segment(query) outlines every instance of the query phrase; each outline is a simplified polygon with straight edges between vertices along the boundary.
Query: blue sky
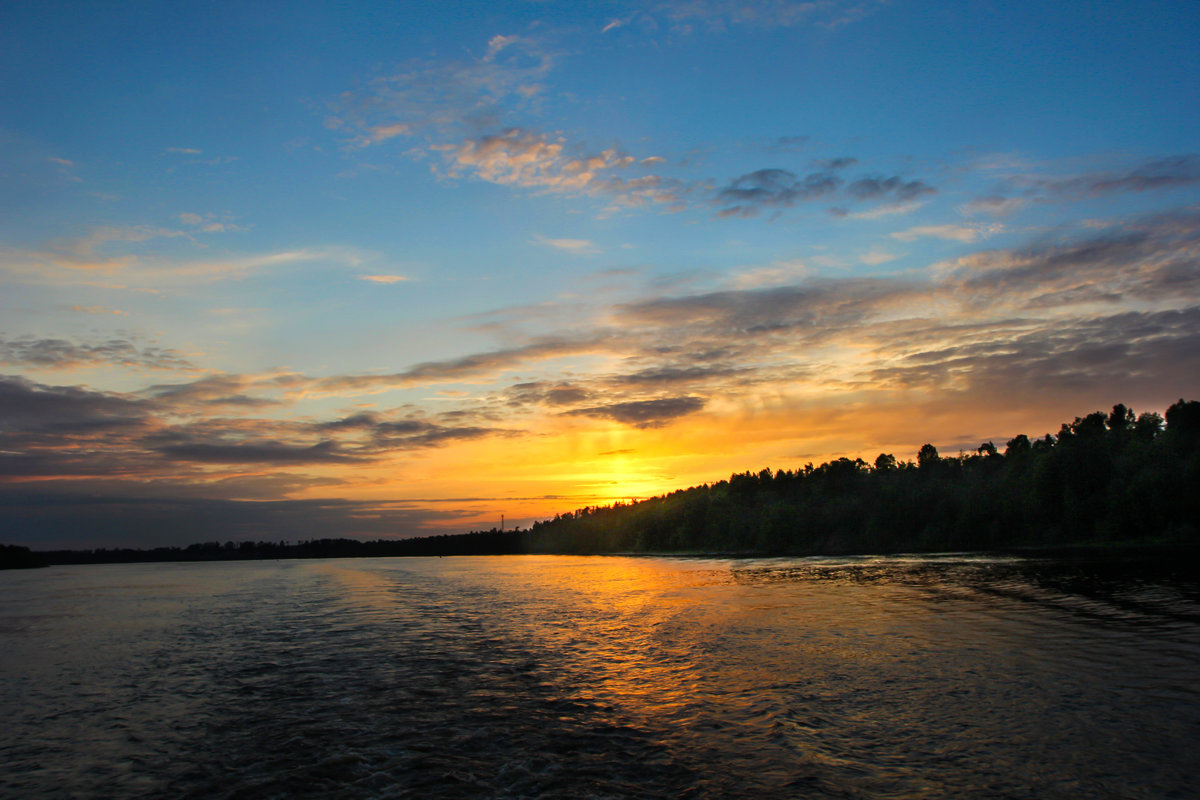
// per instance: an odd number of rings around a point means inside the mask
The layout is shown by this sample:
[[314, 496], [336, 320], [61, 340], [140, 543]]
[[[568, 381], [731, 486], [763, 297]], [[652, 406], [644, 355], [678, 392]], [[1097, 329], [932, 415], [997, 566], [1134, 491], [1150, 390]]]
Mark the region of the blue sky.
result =
[[[0, 484], [8, 541], [190, 542], [199, 531], [162, 522], [216, 507], [249, 538], [289, 538], [278, 531], [375, 537], [490, 526], [501, 513], [522, 523], [585, 504], [657, 493], [745, 470], [891, 451], [906, 459], [926, 440], [951, 451], [994, 438], [1053, 431], [1064, 418], [1120, 402], [1155, 411], [1200, 389], [1200, 64], [1200, 14], [1193, 3], [691, 2], [28, 4], [6, 9], [0, 32], [0, 393]], [[129, 523], [119, 530], [98, 524], [119, 506]]]

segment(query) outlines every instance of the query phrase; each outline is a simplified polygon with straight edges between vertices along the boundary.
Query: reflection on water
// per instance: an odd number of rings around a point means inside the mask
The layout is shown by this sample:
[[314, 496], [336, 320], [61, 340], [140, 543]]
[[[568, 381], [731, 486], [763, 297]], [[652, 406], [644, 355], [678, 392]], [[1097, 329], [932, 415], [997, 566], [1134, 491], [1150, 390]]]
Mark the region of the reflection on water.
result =
[[0, 797], [603, 797], [1142, 798], [1191, 797], [1200, 777], [1194, 754], [1200, 742], [1200, 583], [1169, 568], [966, 557], [760, 560], [536, 557], [350, 560], [95, 566], [0, 574]]

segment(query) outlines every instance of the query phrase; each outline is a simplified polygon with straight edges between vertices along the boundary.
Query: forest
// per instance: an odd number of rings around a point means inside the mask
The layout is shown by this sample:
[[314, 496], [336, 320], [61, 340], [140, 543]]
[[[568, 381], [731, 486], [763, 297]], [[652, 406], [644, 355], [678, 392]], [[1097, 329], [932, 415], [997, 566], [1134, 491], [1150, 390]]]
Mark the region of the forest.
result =
[[418, 556], [535, 553], [584, 554], [617, 553], [696, 553], [810, 555], [1121, 546], [1197, 547], [1200, 537], [1200, 401], [1179, 400], [1165, 411], [1136, 414], [1122, 403], [1063, 424], [1057, 433], [1032, 439], [1021, 433], [1002, 445], [985, 441], [972, 452], [946, 456], [927, 443], [908, 461], [883, 452], [872, 461], [844, 458], [800, 469], [735, 473], [727, 479], [636, 502], [581, 508], [532, 525], [528, 530], [489, 531], [395, 540], [328, 539], [302, 542], [212, 542], [148, 550], [108, 549], [41, 552], [32, 556], [49, 564], [366, 556]]

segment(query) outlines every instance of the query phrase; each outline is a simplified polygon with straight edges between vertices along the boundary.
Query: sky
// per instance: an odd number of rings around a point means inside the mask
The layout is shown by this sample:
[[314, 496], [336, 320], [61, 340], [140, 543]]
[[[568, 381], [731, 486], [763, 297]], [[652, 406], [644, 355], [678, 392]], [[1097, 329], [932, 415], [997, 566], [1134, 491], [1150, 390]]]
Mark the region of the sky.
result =
[[948, 456], [1017, 435], [1054, 433], [1063, 421], [1122, 402], [1141, 413], [1200, 396], [1200, 14], [1195, 2], [1014, 2], [890, 0], [664, 0], [660, 2], [46, 2], [6, 4], [0, 34], [0, 541], [39, 548], [185, 545], [197, 541], [407, 537], [527, 524], [578, 507], [638, 499], [751, 471], [891, 453], [906, 461], [927, 441]]

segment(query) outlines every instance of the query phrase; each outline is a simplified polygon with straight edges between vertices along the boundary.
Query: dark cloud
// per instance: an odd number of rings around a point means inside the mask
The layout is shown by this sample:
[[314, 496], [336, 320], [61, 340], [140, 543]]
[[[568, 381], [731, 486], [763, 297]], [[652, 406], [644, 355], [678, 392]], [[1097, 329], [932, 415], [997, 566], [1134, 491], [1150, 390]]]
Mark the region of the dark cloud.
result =
[[[929, 350], [915, 349], [898, 364], [870, 372], [869, 382], [885, 387], [932, 390], [953, 386], [957, 394], [1010, 398], [1017, 404], [1042, 394], [1059, 397], [1118, 392], [1121, 402], [1148, 402], [1148, 398], [1172, 397], [1200, 390], [1200, 306], [1175, 311], [1129, 312], [1098, 317], [1073, 317], [993, 326], [992, 331], [980, 330], [958, 338], [952, 346]], [[918, 347], [921, 341], [946, 341], [945, 331], [929, 330], [911, 332], [908, 337], [894, 332], [891, 339], [898, 347]]]
[[788, 208], [804, 201], [830, 194], [838, 188], [841, 180], [830, 171], [814, 172], [802, 177], [785, 169], [771, 168], [754, 171], [738, 177], [716, 195], [715, 203], [721, 207], [718, 215], [748, 217], [756, 215], [764, 208]]
[[389, 386], [408, 386], [445, 383], [492, 373], [533, 361], [562, 356], [604, 351], [604, 337], [547, 337], [519, 347], [470, 355], [456, 359], [420, 363], [403, 372], [388, 374], [334, 376], [317, 380], [314, 388], [331, 391], [357, 391]]
[[[858, 162], [850, 156], [814, 162], [820, 169], [803, 176], [781, 168], [761, 169], [738, 177], [715, 195], [714, 202], [719, 208], [718, 215], [724, 217], [752, 217], [766, 209], [784, 209], [809, 201], [838, 194], [845, 183], [838, 172]], [[857, 179], [845, 186], [844, 194], [855, 201], [866, 202], [906, 203], [936, 192], [934, 188], [919, 180], [908, 180], [895, 176], [885, 178], [868, 176]], [[848, 212], [836, 207], [830, 211], [842, 217]]]
[[609, 378], [606, 382], [611, 385], [636, 387], [684, 384], [692, 386], [699, 386], [716, 379], [725, 379], [747, 370], [727, 365], [693, 365], [683, 367], [675, 366], [667, 366], [655, 367]]
[[[660, 298], [620, 307], [616, 312], [631, 323], [706, 331], [719, 339], [705, 339], [706, 346], [723, 342], [723, 346], [728, 347], [747, 341], [770, 342], [768, 334], [799, 333], [805, 337], [819, 336], [827, 331], [860, 323], [883, 306], [928, 290], [922, 284], [893, 278], [864, 278], [810, 283], [802, 286], [786, 286], [764, 289], [718, 292], [689, 296]], [[671, 332], [676, 342], [685, 340], [680, 329]]]
[[129, 428], [141, 425], [146, 415], [144, 403], [118, 394], [98, 392], [77, 386], [51, 386], [39, 384], [19, 376], [0, 376], [0, 437], [7, 437], [18, 432], [46, 432], [65, 433]]
[[639, 428], [660, 427], [676, 419], [698, 411], [704, 407], [705, 402], [702, 398], [691, 396], [624, 402], [573, 410], [564, 414], [571, 416], [582, 416], [609, 419]]
[[813, 166], [821, 170], [830, 171], [844, 169], [857, 164], [859, 159], [852, 157], [839, 157], [828, 159], [819, 159], [813, 161]]
[[1098, 300], [1114, 303], [1127, 298], [1154, 301], [1196, 296], [1200, 288], [1200, 212], [1184, 211], [1133, 221], [1085, 237], [1036, 243], [1015, 251], [987, 251], [960, 261], [947, 277], [947, 284], [957, 283], [963, 292], [976, 295], [1002, 296], [1030, 308], [1045, 307], [1069, 301]]
[[164, 384], [151, 386], [145, 392], [157, 400], [176, 407], [180, 410], [196, 406], [232, 406], [248, 408], [277, 405], [279, 401], [269, 398], [255, 397], [244, 393], [254, 385], [252, 379], [237, 375], [216, 375], [204, 377], [198, 380], [180, 384]]
[[446, 426], [426, 420], [414, 419], [389, 420], [372, 413], [360, 413], [337, 420], [317, 424], [311, 427], [318, 431], [359, 431], [369, 435], [369, 440], [359, 442], [356, 446], [359, 452], [381, 453], [387, 451], [433, 447], [452, 441], [479, 438], [490, 435], [505, 434], [509, 432], [495, 429], [470, 426]]
[[341, 452], [338, 443], [326, 440], [309, 446], [287, 444], [275, 441], [245, 441], [233, 443], [219, 443], [193, 442], [163, 445], [154, 449], [169, 459], [205, 463], [236, 464], [290, 464], [345, 463], [363, 460]]
[[859, 200], [868, 201], [885, 200], [898, 203], [910, 202], [923, 196], [936, 193], [936, 189], [918, 180], [906, 180], [898, 176], [885, 178], [875, 177], [866, 177], [858, 179], [848, 185], [846, 191]]
[[565, 382], [548, 382], [536, 381], [515, 384], [508, 389], [506, 393], [511, 403], [518, 406], [539, 405], [557, 407], [573, 405], [589, 400], [592, 393], [583, 387]]
[[164, 370], [182, 370], [195, 369], [194, 365], [174, 350], [149, 346], [139, 346], [129, 340], [115, 339], [92, 343], [79, 343], [57, 338], [28, 338], [0, 339], [0, 363], [41, 368], [68, 368], [109, 364], [128, 367]]
[[370, 413], [359, 413], [335, 420], [314, 424], [314, 428], [319, 431], [358, 430], [372, 428], [377, 424], [377, 415]]
[[401, 421], [397, 422], [383, 422], [376, 425], [374, 431], [380, 445], [388, 449], [401, 449], [437, 446], [452, 441], [475, 439], [491, 435], [507, 434], [507, 432], [489, 428], [465, 426], [457, 427], [444, 426], [424, 421]]
[[1154, 191], [1193, 185], [1200, 182], [1200, 155], [1185, 154], [1150, 160], [1127, 172], [1089, 174], [1065, 179], [1036, 181], [1036, 186], [1053, 195], [1071, 198], [1088, 198], [1117, 193]]
[[729, 27], [740, 26], [763, 28], [784, 28], [802, 25], [819, 25], [830, 29], [860, 20], [887, 4], [885, 0], [823, 0], [819, 3], [808, 0], [672, 0], [654, 5], [653, 12], [664, 15], [677, 33], [691, 33], [698, 27], [711, 32], [725, 32]]
[[765, 149], [770, 152], [775, 152], [792, 153], [801, 152], [807, 148], [810, 138], [804, 135], [796, 135], [792, 136], [782, 136], [775, 139], [768, 143]]
[[1171, 156], [1147, 160], [1133, 169], [1088, 173], [1067, 177], [1044, 178], [1033, 176], [1017, 176], [1004, 181], [997, 192], [971, 201], [967, 207], [972, 210], [998, 214], [1008, 213], [1031, 202], [1039, 203], [1084, 200], [1116, 194], [1164, 191], [1200, 184], [1200, 154], [1180, 154]]

